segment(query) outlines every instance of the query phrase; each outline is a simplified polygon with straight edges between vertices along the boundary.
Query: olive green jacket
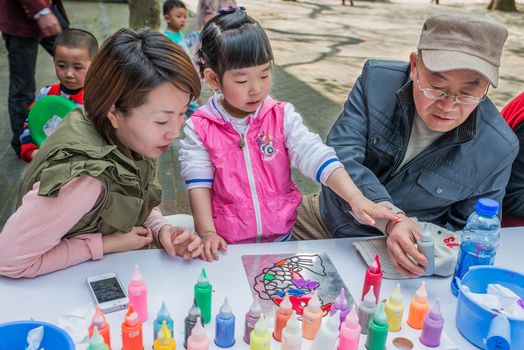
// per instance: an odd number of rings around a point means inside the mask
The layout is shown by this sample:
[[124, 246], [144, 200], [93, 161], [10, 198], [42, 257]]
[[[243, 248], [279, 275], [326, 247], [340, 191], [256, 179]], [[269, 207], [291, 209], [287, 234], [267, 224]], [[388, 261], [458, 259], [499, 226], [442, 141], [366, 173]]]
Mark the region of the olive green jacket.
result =
[[156, 160], [145, 158], [137, 161], [123, 154], [116, 145], [108, 144], [85, 115], [84, 109], [80, 107], [71, 112], [56, 131], [46, 139], [36, 156], [27, 168], [20, 188], [18, 206], [21, 206], [21, 198], [30, 191], [36, 182], [40, 182], [38, 195], [52, 197], [58, 196], [60, 188], [77, 176], [90, 176], [98, 179], [104, 185], [104, 191], [91, 211], [85, 214], [83, 218], [66, 233], [65, 238], [85, 233], [98, 232], [104, 234], [110, 234], [117, 231], [128, 232], [135, 226], [141, 226], [154, 208], [160, 203], [161, 193], [160, 187], [156, 179]]

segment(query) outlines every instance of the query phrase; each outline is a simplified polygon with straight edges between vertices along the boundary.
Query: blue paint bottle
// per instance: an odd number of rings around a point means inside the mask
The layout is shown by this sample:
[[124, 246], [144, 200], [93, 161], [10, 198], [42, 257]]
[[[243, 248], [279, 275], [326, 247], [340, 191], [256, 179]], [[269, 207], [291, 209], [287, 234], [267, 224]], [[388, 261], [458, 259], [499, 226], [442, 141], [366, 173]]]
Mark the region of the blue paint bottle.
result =
[[215, 322], [216, 323], [215, 338], [215, 343], [218, 347], [225, 348], [229, 348], [233, 346], [235, 342], [235, 316], [233, 315], [231, 306], [229, 305], [227, 297], [226, 297], [223, 304], [220, 309], [220, 312], [217, 314]]
[[174, 327], [173, 320], [170, 316], [170, 314], [165, 304], [165, 302], [162, 302], [161, 307], [158, 312], [157, 317], [154, 321], [153, 325], [154, 331], [154, 338], [152, 339], [156, 340], [159, 331], [160, 331], [162, 326], [162, 322], [165, 321], [166, 323], [167, 328], [171, 331], [171, 334], [174, 338], [173, 325]]

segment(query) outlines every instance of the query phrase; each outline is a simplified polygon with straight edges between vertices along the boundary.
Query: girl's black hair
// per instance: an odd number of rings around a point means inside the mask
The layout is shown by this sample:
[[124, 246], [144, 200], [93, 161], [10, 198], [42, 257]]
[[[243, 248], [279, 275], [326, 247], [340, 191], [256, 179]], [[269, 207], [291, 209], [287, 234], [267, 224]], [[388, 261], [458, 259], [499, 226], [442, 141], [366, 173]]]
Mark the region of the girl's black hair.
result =
[[221, 80], [227, 70], [257, 66], [273, 61], [273, 55], [269, 40], [265, 32], [258, 22], [252, 18], [242, 9], [237, 9], [229, 12], [221, 13], [213, 18], [206, 24], [201, 33], [200, 44], [200, 49], [197, 54], [197, 58], [200, 68], [200, 72], [203, 77], [204, 68], [212, 68]]

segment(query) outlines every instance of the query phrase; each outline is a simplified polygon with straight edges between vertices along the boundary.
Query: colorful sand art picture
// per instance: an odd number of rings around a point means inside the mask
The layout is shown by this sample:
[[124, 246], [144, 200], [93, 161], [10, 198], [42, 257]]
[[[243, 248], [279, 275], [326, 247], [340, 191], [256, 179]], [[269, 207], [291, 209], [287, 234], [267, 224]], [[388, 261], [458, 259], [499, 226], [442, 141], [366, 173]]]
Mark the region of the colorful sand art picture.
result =
[[354, 302], [352, 297], [327, 254], [323, 253], [317, 254], [309, 254], [305, 253], [295, 254], [289, 254], [245, 255], [241, 257], [253, 296], [258, 297], [263, 310], [268, 311], [272, 309], [274, 305], [278, 306], [287, 292], [296, 314], [301, 316], [304, 308], [316, 290], [325, 316], [328, 312], [343, 287], [349, 306]]

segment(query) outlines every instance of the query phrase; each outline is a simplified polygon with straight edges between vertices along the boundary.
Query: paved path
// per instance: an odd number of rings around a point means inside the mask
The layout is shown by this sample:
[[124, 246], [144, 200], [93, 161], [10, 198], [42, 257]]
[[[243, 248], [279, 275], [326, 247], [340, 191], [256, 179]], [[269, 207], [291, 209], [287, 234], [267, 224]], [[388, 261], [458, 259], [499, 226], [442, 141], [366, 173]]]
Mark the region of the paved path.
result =
[[[406, 60], [416, 45], [421, 25], [428, 11], [448, 9], [484, 13], [506, 24], [510, 33], [502, 61], [501, 80], [498, 89], [490, 91], [490, 96], [497, 106], [501, 107], [520, 91], [524, 90], [524, 16], [520, 13], [486, 12], [485, 7], [487, 0], [442, 0], [439, 6], [429, 4], [429, 0], [392, 0], [389, 4], [355, 1], [355, 7], [342, 7], [339, 0], [307, 0], [295, 2], [276, 0], [242, 0], [250, 14], [260, 21], [267, 31], [275, 54], [274, 81], [272, 94], [275, 98], [292, 102], [303, 116], [308, 126], [324, 138], [338, 115], [351, 87], [367, 57]], [[17, 186], [25, 163], [16, 159], [9, 146], [10, 132], [7, 111], [8, 68], [4, 44], [0, 44], [0, 228], [14, 209]], [[102, 41], [118, 28], [126, 25], [128, 13], [126, 5], [118, 3], [76, 2], [65, 3], [74, 26], [90, 30]], [[177, 160], [178, 142], [173, 149], [162, 156], [159, 175], [164, 190], [162, 208], [165, 213], [189, 212], [185, 187], [179, 176], [179, 164]], [[51, 58], [42, 50], [39, 55], [37, 81], [37, 87], [56, 82]], [[318, 190], [318, 185], [298, 175], [294, 175], [303, 193], [311, 193]], [[186, 0], [190, 9], [195, 9], [197, 0]], [[524, 12], [523, 0], [517, 0], [518, 7]]]

